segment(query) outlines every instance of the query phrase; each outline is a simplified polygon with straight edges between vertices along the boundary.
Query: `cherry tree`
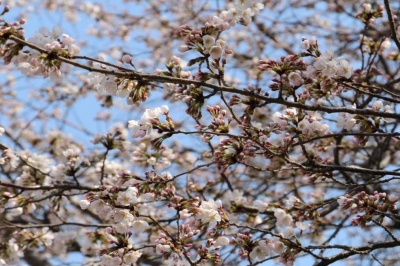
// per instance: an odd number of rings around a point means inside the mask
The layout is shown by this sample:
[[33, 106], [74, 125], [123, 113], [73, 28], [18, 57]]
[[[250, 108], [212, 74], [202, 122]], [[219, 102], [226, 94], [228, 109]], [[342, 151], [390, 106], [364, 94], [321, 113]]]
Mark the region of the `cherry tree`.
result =
[[[315, 0], [153, 1], [22, 1], [4, 1], [0, 7], [1, 106], [0, 111], [0, 265], [52, 265], [71, 262], [76, 256], [82, 265], [343, 265], [396, 265], [400, 255], [400, 214], [397, 210], [400, 188], [400, 135], [398, 131], [400, 94], [400, 28], [398, 22], [400, 4], [386, 0], [369, 2], [332, 0], [320, 2]], [[44, 23], [45, 16], [59, 18], [64, 23]]]

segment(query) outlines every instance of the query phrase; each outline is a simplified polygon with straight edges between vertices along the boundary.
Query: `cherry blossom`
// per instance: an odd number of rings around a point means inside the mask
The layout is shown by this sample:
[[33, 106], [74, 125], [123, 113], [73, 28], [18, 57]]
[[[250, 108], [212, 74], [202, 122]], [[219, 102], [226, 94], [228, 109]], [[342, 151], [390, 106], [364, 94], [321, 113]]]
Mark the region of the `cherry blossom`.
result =
[[222, 218], [221, 217], [218, 210], [221, 206], [221, 201], [219, 200], [215, 201], [211, 199], [207, 201], [202, 201], [201, 205], [199, 207], [199, 213], [195, 216], [199, 219], [204, 223], [210, 223], [211, 226], [218, 222], [220, 222]]
[[[1, 104], [0, 152], [0, 204], [1, 224], [0, 265], [69, 264], [73, 253], [79, 253], [79, 263], [87, 265], [206, 265], [279, 264], [285, 265], [328, 264], [344, 262], [389, 264], [399, 259], [399, 241], [395, 238], [398, 227], [398, 171], [400, 143], [398, 133], [399, 74], [398, 67], [400, 43], [397, 27], [399, 4], [393, 1], [372, 4], [355, 1], [331, 1], [323, 6], [304, 1], [268, 1], [246, 0], [224, 1], [136, 1], [134, 8], [128, 3], [116, 2], [111, 5], [89, 1], [75, 6], [69, 1], [10, 1], [0, 7]], [[54, 21], [36, 20], [44, 17], [62, 21], [63, 29], [53, 25]]]

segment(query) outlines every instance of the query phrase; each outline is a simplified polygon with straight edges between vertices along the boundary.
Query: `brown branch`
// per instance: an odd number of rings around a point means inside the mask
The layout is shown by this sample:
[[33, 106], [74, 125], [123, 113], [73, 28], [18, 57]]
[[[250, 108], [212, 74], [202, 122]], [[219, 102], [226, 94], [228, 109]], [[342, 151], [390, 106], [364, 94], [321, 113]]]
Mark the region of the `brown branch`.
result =
[[382, 248], [388, 248], [400, 246], [400, 241], [392, 241], [390, 242], [382, 242], [368, 245], [359, 247], [350, 247], [341, 245], [321, 246], [308, 246], [304, 248], [309, 249], [343, 249], [347, 250], [347, 251], [324, 259], [315, 266], [326, 266], [331, 264], [339, 260], [344, 259], [357, 254], [367, 254], [373, 251], [374, 250]]
[[96, 186], [80, 186], [62, 185], [42, 186], [39, 185], [35, 186], [24, 186], [16, 185], [0, 181], [0, 186], [7, 187], [24, 190], [45, 190], [47, 191], [56, 189], [67, 190], [76, 190], [95, 191], [102, 191], [105, 190]]
[[[256, 94], [252, 92], [236, 88], [235, 87], [221, 86], [209, 83], [193, 80], [150, 74], [145, 74], [127, 69], [125, 71], [109, 70], [91, 67], [61, 56], [55, 55], [56, 59], [74, 66], [94, 72], [111, 75], [118, 77], [122, 77], [135, 80], [139, 80], [151, 82], [172, 83], [182, 85], [192, 85], [201, 86], [217, 90], [219, 91], [235, 93], [240, 95], [249, 96], [265, 101], [265, 104], [274, 103], [284, 105], [288, 107], [293, 107], [305, 110], [314, 111], [320, 111], [330, 113], [339, 113], [343, 112], [351, 114], [366, 115], [391, 118], [400, 119], [400, 114], [374, 111], [369, 109], [356, 109], [345, 107], [332, 107], [322, 106], [318, 104], [316, 105], [308, 105], [295, 102], [287, 101], [281, 98], [273, 98]], [[27, 46], [43, 53], [48, 53], [46, 50], [23, 40], [15, 36], [11, 35], [9, 39]]]
[[341, 133], [336, 133], [328, 134], [311, 138], [310, 139], [299, 142], [294, 143], [293, 146], [296, 146], [301, 144], [302, 142], [303, 144], [306, 143], [311, 142], [315, 140], [328, 138], [332, 137], [335, 138], [343, 136], [364, 136], [383, 137], [391, 136], [394, 137], [398, 137], [400, 136], [400, 132], [386, 133], [378, 133], [358, 132], [339, 132]]
[[320, 172], [318, 173], [333, 171], [337, 170], [339, 171], [343, 171], [355, 173], [360, 173], [376, 175], [389, 175], [400, 176], [400, 172], [395, 171], [379, 170], [364, 168], [356, 166], [351, 166], [331, 165], [315, 165], [317, 166], [313, 166], [307, 167], [303, 166], [302, 169], [312, 172]]
[[[354, 86], [346, 83], [344, 82], [338, 81], [338, 82], [346, 87], [347, 87], [363, 94], [364, 94], [377, 98], [387, 101], [395, 103], [400, 103], [400, 100], [397, 100], [393, 98], [384, 96], [374, 93], [373, 93], [366, 91], [361, 90]], [[378, 88], [381, 89], [382, 91], [382, 88]]]
[[391, 33], [391, 37], [394, 41], [399, 51], [400, 51], [400, 42], [398, 38], [397, 39], [395, 24], [391, 9], [389, 2], [389, 0], [384, 0], [385, 8], [386, 8], [386, 12], [388, 16], [388, 19], [390, 27]]
[[114, 225], [112, 224], [88, 224], [72, 222], [62, 222], [64, 223], [50, 224], [34, 224], [30, 225], [12, 224], [10, 225], [0, 226], [0, 230], [3, 229], [11, 229], [16, 228], [21, 229], [40, 228], [51, 228], [56, 227], [69, 225], [70, 226], [90, 227], [100, 227], [102, 228], [111, 227]]

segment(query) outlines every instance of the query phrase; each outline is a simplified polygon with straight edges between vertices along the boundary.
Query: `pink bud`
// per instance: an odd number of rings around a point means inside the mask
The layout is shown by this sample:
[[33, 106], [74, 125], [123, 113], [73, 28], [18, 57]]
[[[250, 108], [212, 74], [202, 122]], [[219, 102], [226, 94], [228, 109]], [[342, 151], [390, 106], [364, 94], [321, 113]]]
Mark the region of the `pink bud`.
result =
[[124, 54], [121, 59], [123, 63], [130, 63], [132, 61], [132, 57], [130, 55], [126, 54]]

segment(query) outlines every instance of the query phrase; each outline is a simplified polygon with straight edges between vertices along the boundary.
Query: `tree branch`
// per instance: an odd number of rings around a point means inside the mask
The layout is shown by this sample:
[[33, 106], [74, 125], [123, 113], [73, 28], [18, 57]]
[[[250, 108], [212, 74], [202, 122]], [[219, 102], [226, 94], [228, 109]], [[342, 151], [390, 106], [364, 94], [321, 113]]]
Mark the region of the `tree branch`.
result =
[[389, 2], [389, 0], [384, 0], [385, 8], [386, 8], [386, 12], [388, 16], [388, 19], [390, 27], [391, 33], [391, 37], [394, 41], [399, 51], [400, 51], [400, 42], [398, 38], [397, 37], [396, 31], [395, 24], [391, 9]]

